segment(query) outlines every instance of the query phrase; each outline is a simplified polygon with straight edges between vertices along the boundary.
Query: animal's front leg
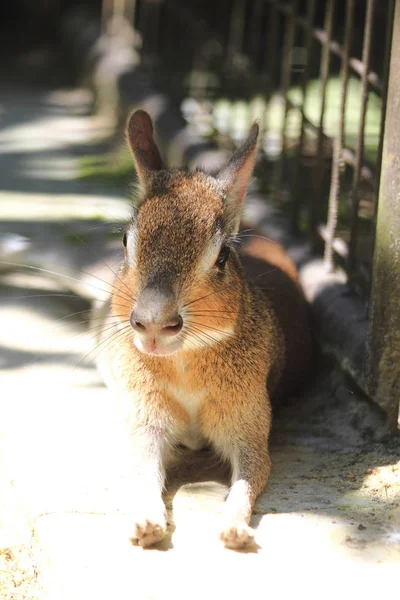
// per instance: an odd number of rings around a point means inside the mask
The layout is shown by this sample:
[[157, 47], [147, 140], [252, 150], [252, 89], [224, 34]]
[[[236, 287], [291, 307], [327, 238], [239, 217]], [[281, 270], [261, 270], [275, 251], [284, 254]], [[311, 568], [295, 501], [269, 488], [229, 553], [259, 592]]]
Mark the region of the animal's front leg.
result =
[[214, 442], [217, 449], [230, 461], [232, 469], [231, 488], [224, 507], [220, 537], [226, 547], [237, 549], [242, 548], [251, 543], [254, 538], [254, 532], [249, 526], [253, 506], [257, 498], [266, 486], [270, 472], [270, 458], [268, 448], [268, 441], [271, 419], [269, 401], [260, 394], [259, 401], [254, 403], [247, 401], [240, 404], [242, 409], [224, 419], [223, 431], [216, 427]]
[[266, 486], [270, 472], [270, 460], [267, 446], [261, 447], [249, 444], [245, 446], [240, 444], [232, 448], [231, 456], [232, 468], [232, 485], [224, 507], [220, 537], [226, 547], [236, 549], [244, 548], [254, 540], [254, 532], [249, 525], [254, 504], [256, 499]]
[[144, 547], [152, 545], [162, 540], [166, 534], [167, 526], [167, 520], [166, 509], [162, 497], [162, 493], [165, 480], [165, 462], [168, 449], [166, 441], [162, 431], [158, 428], [153, 428], [149, 426], [144, 426], [136, 429], [132, 436], [132, 444], [131, 475], [133, 487], [133, 500], [134, 522], [130, 537], [132, 543], [140, 545]]

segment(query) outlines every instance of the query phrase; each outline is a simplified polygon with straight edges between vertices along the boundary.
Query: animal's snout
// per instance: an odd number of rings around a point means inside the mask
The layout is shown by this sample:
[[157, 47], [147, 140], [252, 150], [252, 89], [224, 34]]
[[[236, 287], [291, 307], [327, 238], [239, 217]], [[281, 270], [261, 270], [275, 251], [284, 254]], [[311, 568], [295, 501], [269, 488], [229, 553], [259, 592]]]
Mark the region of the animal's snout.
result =
[[148, 322], [142, 317], [138, 317], [136, 311], [133, 311], [131, 315], [130, 320], [133, 329], [139, 333], [151, 334], [155, 336], [171, 337], [178, 334], [181, 330], [183, 325], [182, 317], [178, 315], [162, 323], [157, 323], [153, 321]]
[[148, 287], [140, 294], [135, 307], [131, 314], [130, 321], [132, 327], [137, 333], [157, 337], [172, 337], [178, 334], [181, 330], [183, 326], [183, 321], [181, 316], [179, 315], [175, 299], [173, 294], [153, 287]]

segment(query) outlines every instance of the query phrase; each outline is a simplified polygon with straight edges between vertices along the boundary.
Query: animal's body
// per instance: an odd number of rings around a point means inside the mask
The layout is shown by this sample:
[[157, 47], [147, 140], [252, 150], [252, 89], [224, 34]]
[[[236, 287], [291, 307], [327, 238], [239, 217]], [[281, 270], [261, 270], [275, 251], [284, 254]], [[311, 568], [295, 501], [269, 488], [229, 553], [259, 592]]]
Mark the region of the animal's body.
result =
[[246, 237], [239, 255], [235, 247], [246, 186], [252, 171], [259, 127], [253, 126], [249, 137], [216, 179], [199, 171], [165, 170], [152, 136], [152, 122], [144, 111], [137, 111], [130, 118], [128, 134], [142, 188], [132, 218], [124, 231], [125, 259], [115, 280], [108, 323], [104, 328], [103, 339], [109, 338], [103, 361], [107, 372], [106, 377], [119, 397], [129, 406], [132, 475], [137, 491], [132, 539], [143, 546], [151, 545], [164, 537], [166, 530], [166, 515], [161, 495], [165, 478], [165, 467], [176, 446], [182, 444], [195, 450], [209, 444], [232, 466], [232, 486], [227, 499], [220, 535], [226, 547], [242, 548], [253, 539], [249, 524], [253, 504], [266, 485], [270, 471], [268, 440], [271, 423], [271, 403], [285, 391], [300, 384], [310, 369], [312, 346], [307, 307], [297, 280], [296, 270], [284, 250], [279, 245], [257, 237]]

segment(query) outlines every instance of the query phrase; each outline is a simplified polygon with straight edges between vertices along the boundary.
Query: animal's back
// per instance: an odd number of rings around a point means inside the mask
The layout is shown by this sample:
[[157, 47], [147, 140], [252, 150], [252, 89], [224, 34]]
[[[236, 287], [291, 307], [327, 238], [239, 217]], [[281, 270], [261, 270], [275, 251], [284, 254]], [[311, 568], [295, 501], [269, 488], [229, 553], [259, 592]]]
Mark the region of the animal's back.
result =
[[[256, 233], [254, 236], [244, 237], [244, 242], [240, 251], [240, 257], [248, 280], [261, 290], [272, 308], [285, 339], [285, 366], [276, 389], [272, 390], [271, 398], [274, 405], [279, 398], [298, 388], [310, 378], [315, 350], [310, 325], [310, 311], [299, 283], [297, 269], [284, 248], [279, 244]], [[270, 386], [275, 387], [274, 382], [269, 380]]]

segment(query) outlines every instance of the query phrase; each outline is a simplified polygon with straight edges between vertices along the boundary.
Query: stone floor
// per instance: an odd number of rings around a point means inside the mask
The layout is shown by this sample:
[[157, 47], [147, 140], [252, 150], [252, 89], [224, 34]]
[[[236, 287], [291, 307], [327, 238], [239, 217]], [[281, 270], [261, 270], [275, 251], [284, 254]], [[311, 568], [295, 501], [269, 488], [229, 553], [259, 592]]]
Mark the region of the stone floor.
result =
[[[107, 123], [89, 115], [90, 101], [83, 91], [13, 91], [0, 94], [3, 125], [0, 135], [0, 237], [5, 241], [5, 232], [22, 236], [17, 243], [0, 243], [1, 261], [43, 265], [61, 276], [1, 264], [0, 311], [0, 363], [1, 367], [0, 428], [0, 593], [3, 598], [75, 600], [91, 598], [148, 599], [275, 597], [349, 597], [353, 594], [377, 598], [397, 589], [400, 560], [400, 447], [398, 439], [388, 437], [382, 415], [328, 364], [323, 365], [318, 379], [301, 398], [293, 399], [276, 417], [272, 441], [273, 471], [269, 486], [258, 502], [253, 519], [257, 542], [247, 553], [223, 549], [217, 538], [218, 520], [227, 490], [226, 473], [211, 453], [183, 454], [181, 462], [170, 474], [166, 497], [171, 525], [168, 538], [158, 548], [146, 550], [128, 544], [126, 532], [130, 522], [129, 489], [124, 444], [112, 402], [94, 367], [93, 335], [86, 323], [90, 301], [108, 287], [86, 274], [99, 266], [98, 249], [105, 240], [92, 228], [99, 225], [98, 218], [122, 220], [129, 210], [122, 191], [76, 180], [79, 154], [93, 151], [110, 133]], [[88, 246], [72, 244], [65, 228], [85, 234]], [[114, 258], [114, 251], [103, 244], [104, 259]]]

